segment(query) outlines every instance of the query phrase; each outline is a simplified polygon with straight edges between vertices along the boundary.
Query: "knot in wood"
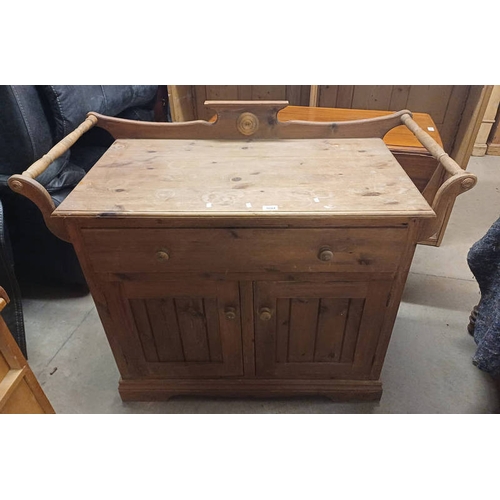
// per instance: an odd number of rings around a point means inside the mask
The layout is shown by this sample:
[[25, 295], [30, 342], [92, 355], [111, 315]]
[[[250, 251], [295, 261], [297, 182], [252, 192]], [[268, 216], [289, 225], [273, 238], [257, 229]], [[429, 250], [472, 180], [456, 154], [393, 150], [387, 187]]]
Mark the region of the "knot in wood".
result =
[[259, 127], [259, 121], [256, 115], [250, 112], [246, 112], [241, 114], [238, 118], [237, 123], [237, 128], [240, 133], [247, 136], [253, 135], [257, 131]]

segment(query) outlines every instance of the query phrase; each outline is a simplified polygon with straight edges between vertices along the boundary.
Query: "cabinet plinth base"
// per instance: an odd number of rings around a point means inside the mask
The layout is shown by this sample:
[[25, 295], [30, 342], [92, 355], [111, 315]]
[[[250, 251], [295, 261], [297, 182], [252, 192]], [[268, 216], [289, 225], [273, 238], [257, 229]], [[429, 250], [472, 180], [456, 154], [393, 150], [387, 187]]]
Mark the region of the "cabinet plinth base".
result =
[[379, 401], [382, 394], [382, 383], [378, 381], [310, 380], [226, 379], [188, 380], [190, 379], [162, 380], [120, 380], [119, 387], [120, 395], [123, 401], [164, 401], [179, 395], [219, 397], [256, 397], [260, 398], [271, 397], [312, 396], [324, 396], [334, 401]]

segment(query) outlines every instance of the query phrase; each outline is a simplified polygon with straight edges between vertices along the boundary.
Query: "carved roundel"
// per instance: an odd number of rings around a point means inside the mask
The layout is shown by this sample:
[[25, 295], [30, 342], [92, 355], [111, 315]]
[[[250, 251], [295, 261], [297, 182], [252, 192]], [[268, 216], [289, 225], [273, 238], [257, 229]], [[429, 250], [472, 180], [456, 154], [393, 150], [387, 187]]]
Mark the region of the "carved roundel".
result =
[[256, 115], [250, 112], [246, 112], [241, 114], [238, 118], [237, 123], [237, 128], [240, 133], [247, 136], [253, 135], [257, 131], [259, 127], [259, 121]]
[[471, 178], [465, 178], [461, 183], [462, 188], [465, 190], [467, 190], [471, 188], [475, 185], [475, 180]]
[[10, 187], [15, 191], [21, 191], [23, 188], [23, 186], [21, 182], [17, 180], [12, 180], [9, 184]]

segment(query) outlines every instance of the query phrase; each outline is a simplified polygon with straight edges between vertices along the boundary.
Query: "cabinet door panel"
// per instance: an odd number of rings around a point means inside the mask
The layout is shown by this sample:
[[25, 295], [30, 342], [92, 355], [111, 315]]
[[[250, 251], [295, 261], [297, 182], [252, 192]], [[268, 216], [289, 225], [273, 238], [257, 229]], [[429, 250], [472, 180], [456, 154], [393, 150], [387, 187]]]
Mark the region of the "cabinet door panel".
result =
[[255, 284], [255, 319], [257, 376], [283, 378], [368, 378], [382, 324], [391, 286], [391, 281], [363, 283], [338, 283], [259, 282]]
[[[189, 283], [172, 281], [144, 283], [139, 286], [129, 283], [111, 283], [107, 285], [107, 294], [114, 297], [109, 302], [114, 321], [117, 329], [122, 328], [128, 332], [129, 340], [125, 345], [130, 349], [136, 372], [144, 376], [164, 378], [185, 378], [233, 376], [243, 374], [242, 361], [240, 307], [238, 282], [217, 283], [199, 282], [195, 281]], [[229, 309], [232, 314], [227, 315]]]
[[[143, 300], [148, 310], [148, 316], [154, 336], [159, 361], [163, 362], [174, 361], [184, 361], [184, 355], [180, 332], [177, 320], [174, 299], [170, 298], [154, 299]], [[141, 301], [141, 299], [130, 299], [131, 305], [136, 301]], [[137, 316], [135, 315], [137, 322]]]
[[315, 336], [320, 299], [291, 298], [290, 301], [290, 316], [288, 338], [289, 338], [288, 357], [288, 361], [293, 362], [305, 362], [314, 360], [315, 344]]
[[207, 323], [204, 310], [204, 300], [201, 298], [177, 298], [174, 299], [179, 330], [181, 332], [181, 336], [184, 353], [185, 361], [210, 361], [210, 355], [208, 346]]
[[325, 298], [320, 300], [318, 315], [316, 326], [317, 330], [315, 340], [314, 361], [339, 362], [342, 350], [342, 346], [350, 303], [350, 299], [331, 299]]

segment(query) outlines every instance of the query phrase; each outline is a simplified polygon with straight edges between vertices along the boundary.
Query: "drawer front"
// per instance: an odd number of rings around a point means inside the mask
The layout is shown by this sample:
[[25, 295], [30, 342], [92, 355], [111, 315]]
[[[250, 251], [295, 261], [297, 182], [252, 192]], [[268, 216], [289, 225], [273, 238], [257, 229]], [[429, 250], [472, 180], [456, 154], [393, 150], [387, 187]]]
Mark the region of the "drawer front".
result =
[[397, 269], [407, 238], [407, 228], [284, 229], [83, 229], [82, 233], [87, 255], [95, 272], [100, 273], [158, 273], [181, 272], [348, 272], [392, 272]]

